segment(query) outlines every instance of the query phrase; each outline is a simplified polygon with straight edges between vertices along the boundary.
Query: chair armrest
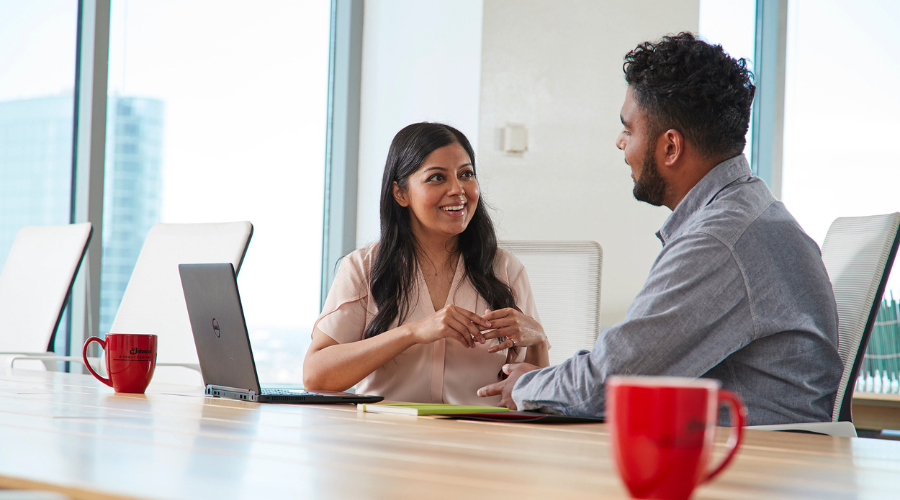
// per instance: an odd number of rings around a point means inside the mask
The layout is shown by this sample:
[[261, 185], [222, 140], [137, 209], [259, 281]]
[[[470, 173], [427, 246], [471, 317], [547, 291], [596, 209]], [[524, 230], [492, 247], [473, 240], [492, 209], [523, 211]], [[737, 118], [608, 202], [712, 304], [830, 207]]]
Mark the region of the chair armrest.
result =
[[855, 427], [852, 422], [842, 421], [837, 422], [818, 422], [789, 424], [769, 425], [749, 426], [745, 429], [752, 430], [777, 431], [800, 431], [809, 432], [837, 437], [858, 437]]
[[[55, 362], [75, 362], [84, 364], [83, 359], [78, 356], [59, 356], [48, 353], [4, 353], [0, 352], [0, 355], [5, 354], [22, 354], [11, 359], [10, 364], [12, 368], [16, 361], [21, 360], [35, 360]], [[156, 363], [156, 367], [182, 367], [201, 372], [200, 365], [195, 363], [165, 363]], [[93, 368], [98, 371], [100, 366], [100, 358], [88, 358]]]
[[[17, 356], [10, 360], [10, 368], [13, 368], [16, 361], [23, 360], [34, 360], [43, 361], [45, 365], [50, 370], [54, 367], [50, 364], [58, 362], [76, 362], [81, 364], [85, 364], [81, 356], [60, 356], [49, 353], [40, 354]], [[94, 370], [100, 372], [101, 368], [101, 363], [100, 358], [87, 358]]]
[[0, 351], [0, 357], [3, 361], [3, 364], [9, 369], [13, 368], [16, 360], [21, 359], [27, 359], [43, 361], [46, 369], [51, 371], [56, 369], [56, 366], [51, 362], [45, 360], [45, 358], [51, 357], [55, 357], [54, 353], [45, 351], [38, 352], [20, 351]]

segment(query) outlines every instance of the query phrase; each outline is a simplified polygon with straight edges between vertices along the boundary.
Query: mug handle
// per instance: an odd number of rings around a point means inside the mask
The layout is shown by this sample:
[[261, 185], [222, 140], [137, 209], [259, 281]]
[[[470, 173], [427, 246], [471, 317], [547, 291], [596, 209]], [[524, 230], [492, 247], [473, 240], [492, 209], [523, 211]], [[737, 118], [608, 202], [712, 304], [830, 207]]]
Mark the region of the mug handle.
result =
[[703, 482], [707, 482], [723, 471], [733, 458], [742, 440], [744, 428], [746, 424], [746, 408], [740, 398], [735, 393], [721, 388], [718, 392], [718, 403], [720, 406], [724, 403], [728, 407], [733, 426], [727, 443], [728, 449], [727, 454], [720, 464], [707, 474]]
[[93, 369], [87, 358], [87, 350], [90, 343], [95, 341], [100, 344], [104, 351], [106, 351], [107, 346], [105, 341], [97, 337], [91, 336], [85, 343], [83, 349], [83, 357], [84, 363], [90, 372], [96, 378], [108, 386], [112, 387], [113, 385], [110, 379], [102, 377], [97, 373]]

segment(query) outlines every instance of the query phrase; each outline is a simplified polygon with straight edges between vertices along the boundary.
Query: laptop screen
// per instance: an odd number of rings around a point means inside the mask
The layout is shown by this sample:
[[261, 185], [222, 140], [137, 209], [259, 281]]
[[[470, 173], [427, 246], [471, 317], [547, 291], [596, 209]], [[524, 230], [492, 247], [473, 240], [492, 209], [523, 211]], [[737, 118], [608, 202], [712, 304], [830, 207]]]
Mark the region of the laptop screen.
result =
[[205, 384], [251, 390], [260, 393], [260, 388], [232, 263], [217, 264], [180, 264], [179, 268], [185, 300], [192, 329], [202, 375]]

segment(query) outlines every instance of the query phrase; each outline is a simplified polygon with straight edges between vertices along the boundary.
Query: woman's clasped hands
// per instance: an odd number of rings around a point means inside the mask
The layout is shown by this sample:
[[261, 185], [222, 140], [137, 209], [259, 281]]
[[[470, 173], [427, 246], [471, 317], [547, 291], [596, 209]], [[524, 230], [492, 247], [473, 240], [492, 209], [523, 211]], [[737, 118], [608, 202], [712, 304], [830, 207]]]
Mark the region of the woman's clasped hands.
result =
[[493, 311], [487, 310], [482, 318], [490, 323], [493, 329], [482, 333], [485, 339], [497, 338], [502, 340], [498, 344], [490, 347], [488, 352], [495, 352], [514, 347], [530, 347], [540, 345], [546, 342], [547, 338], [540, 323], [531, 317], [514, 308], [505, 308]]
[[474, 348], [476, 341], [483, 344], [486, 340], [480, 331], [491, 328], [490, 322], [472, 312], [452, 304], [451, 304], [419, 321], [409, 324], [416, 342], [422, 344], [431, 343], [446, 338], [458, 341], [465, 347]]
[[476, 342], [484, 344], [491, 339], [499, 339], [498, 343], [488, 348], [491, 353], [514, 347], [528, 347], [543, 344], [546, 340], [546, 336], [540, 324], [531, 317], [513, 308], [506, 308], [492, 311], [488, 309], [482, 317], [463, 308], [451, 304], [425, 318], [409, 325], [412, 330], [417, 343], [424, 344], [447, 338], [457, 341], [465, 347], [474, 348]]

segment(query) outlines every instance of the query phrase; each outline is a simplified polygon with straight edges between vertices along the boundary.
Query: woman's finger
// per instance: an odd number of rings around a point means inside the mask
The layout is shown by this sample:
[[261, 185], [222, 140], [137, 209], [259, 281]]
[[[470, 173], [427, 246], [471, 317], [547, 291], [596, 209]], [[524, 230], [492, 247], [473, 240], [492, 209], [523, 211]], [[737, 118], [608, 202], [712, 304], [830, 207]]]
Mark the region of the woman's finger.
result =
[[467, 320], [472, 322], [481, 327], [489, 328], [492, 327], [492, 323], [479, 316], [473, 312], [459, 307], [455, 306], [450, 309], [451, 312], [456, 313], [466, 318]]
[[470, 346], [466, 339], [464, 334], [461, 333], [454, 328], [448, 328], [449, 332], [444, 338], [450, 338], [459, 342], [464, 348], [469, 348]]
[[447, 323], [458, 335], [462, 339], [467, 347], [474, 347], [474, 341], [470, 332], [466, 325], [467, 321], [463, 322], [457, 317], [452, 314], [447, 316]]
[[515, 309], [509, 308], [503, 308], [505, 309], [493, 310], [486, 310], [485, 315], [481, 317], [488, 321], [493, 322], [493, 320], [501, 318], [506, 317], [515, 312]]
[[518, 345], [515, 340], [511, 339], [512, 338], [508, 338], [504, 341], [488, 348], [488, 352], [491, 353], [497, 352], [502, 350], [507, 349], [514, 347]]
[[451, 337], [460, 342], [465, 347], [469, 347], [469, 343], [466, 341], [466, 337], [461, 334], [460, 331], [461, 326], [457, 324], [457, 320], [445, 309], [434, 314], [439, 315], [440, 331], [441, 338], [446, 338]]
[[472, 322], [468, 316], [464, 314], [461, 314], [459, 310], [454, 310], [456, 311], [451, 311], [451, 315], [453, 315], [455, 319], [465, 326], [471, 337], [472, 337], [477, 341], [483, 344], [485, 339], [480, 330], [478, 325]]
[[515, 338], [517, 343], [521, 342], [522, 333], [517, 328], [503, 327], [487, 332], [483, 332], [483, 336], [487, 339], [501, 338], [504, 337], [511, 338]]
[[507, 337], [510, 329], [493, 329], [495, 330], [486, 331], [482, 332], [483, 337], [488, 340], [503, 337]]
[[503, 317], [505, 318], [496, 319], [491, 321], [491, 329], [496, 329], [513, 326], [513, 325], [517, 324], [517, 319], [513, 317]]

